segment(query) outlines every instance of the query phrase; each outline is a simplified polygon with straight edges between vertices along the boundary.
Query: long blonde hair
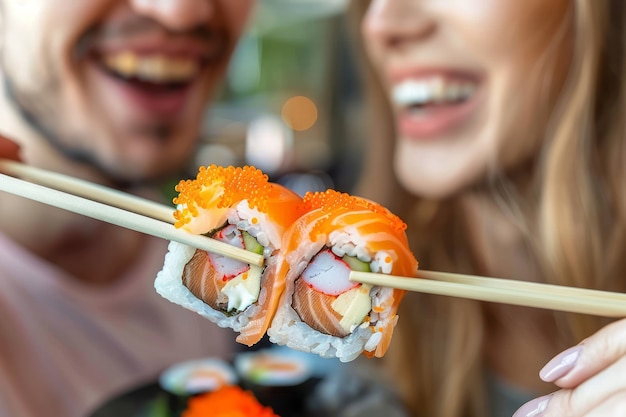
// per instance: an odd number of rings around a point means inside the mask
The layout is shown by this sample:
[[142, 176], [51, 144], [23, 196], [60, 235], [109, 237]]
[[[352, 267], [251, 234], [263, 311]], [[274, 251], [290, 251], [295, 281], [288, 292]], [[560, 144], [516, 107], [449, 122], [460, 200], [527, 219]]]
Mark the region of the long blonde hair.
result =
[[[493, 187], [494, 198], [504, 201], [524, 235], [539, 266], [541, 279], [551, 283], [626, 292], [626, 127], [626, 3], [619, 0], [577, 0], [569, 17], [574, 48], [572, 62], [564, 85], [551, 113], [542, 151], [533, 165], [532, 180], [534, 186], [519, 193], [504, 174], [494, 182], [505, 186]], [[481, 303], [471, 301], [410, 293], [401, 305], [400, 318], [391, 348], [385, 359], [414, 415], [422, 417], [485, 417], [485, 398], [480, 382], [484, 376], [482, 353], [485, 329]], [[421, 265], [434, 269], [471, 273], [479, 270], [482, 260], [472, 251], [462, 212], [454, 198], [444, 202], [428, 203], [408, 194], [393, 176], [391, 144], [395, 136], [392, 117], [381, 89], [363, 54], [364, 83], [367, 87], [370, 114], [366, 119], [374, 120], [358, 193], [380, 202], [406, 219], [412, 247]], [[554, 313], [565, 343], [574, 343], [587, 336], [604, 324], [603, 320], [588, 316]], [[356, 0], [351, 5], [351, 15], [357, 23], [365, 12], [367, 1]], [[355, 42], [362, 42], [355, 33]]]

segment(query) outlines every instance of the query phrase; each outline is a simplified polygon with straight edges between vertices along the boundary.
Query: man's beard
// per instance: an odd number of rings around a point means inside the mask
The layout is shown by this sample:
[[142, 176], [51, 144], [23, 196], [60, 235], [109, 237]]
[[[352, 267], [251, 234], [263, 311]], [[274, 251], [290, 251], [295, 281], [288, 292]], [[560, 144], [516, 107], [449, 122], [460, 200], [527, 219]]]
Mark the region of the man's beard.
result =
[[[34, 104], [34, 100], [25, 95], [18, 92], [11, 78], [6, 73], [3, 80], [8, 98], [20, 116], [27, 124], [33, 130], [56, 151], [67, 159], [95, 170], [109, 182], [119, 188], [124, 188], [157, 182], [178, 173], [183, 169], [171, 169], [166, 172], [147, 177], [139, 177], [135, 176], [131, 179], [121, 174], [115, 169], [102, 162], [95, 153], [67, 144], [71, 143], [80, 143], [89, 139], [86, 138], [73, 138], [62, 132], [62, 127], [52, 122], [53, 118], [52, 111], [41, 105], [41, 100]], [[171, 140], [175, 126], [165, 122], [159, 125], [139, 126], [135, 128], [134, 133], [150, 138], [156, 142], [163, 143]], [[54, 89], [46, 89], [51, 91], [37, 95], [44, 97], [53, 95]], [[72, 140], [64, 142], [63, 138]]]
[[[47, 111], [41, 108], [39, 112], [31, 111], [26, 103], [33, 100], [24, 100], [17, 91], [8, 73], [3, 78], [5, 90], [8, 98], [23, 120], [56, 150], [68, 158], [75, 161], [83, 163], [93, 163], [92, 159], [86, 152], [68, 147], [59, 138], [58, 129], [52, 127], [47, 123], [43, 122], [45, 118], [37, 115], [37, 113], [44, 113]], [[51, 95], [50, 93], [44, 92], [41, 96]]]
[[[67, 159], [80, 164], [87, 165], [91, 167], [107, 178], [116, 182], [120, 179], [111, 173], [109, 169], [90, 153], [85, 150], [68, 146], [61, 138], [60, 129], [52, 126], [44, 120], [51, 118], [41, 116], [40, 113], [50, 113], [42, 107], [37, 111], [31, 110], [27, 103], [33, 100], [25, 99], [18, 93], [9, 75], [6, 73], [3, 79], [7, 96], [21, 117], [27, 124], [32, 129], [53, 148]], [[49, 93], [42, 93], [41, 96], [52, 95]]]

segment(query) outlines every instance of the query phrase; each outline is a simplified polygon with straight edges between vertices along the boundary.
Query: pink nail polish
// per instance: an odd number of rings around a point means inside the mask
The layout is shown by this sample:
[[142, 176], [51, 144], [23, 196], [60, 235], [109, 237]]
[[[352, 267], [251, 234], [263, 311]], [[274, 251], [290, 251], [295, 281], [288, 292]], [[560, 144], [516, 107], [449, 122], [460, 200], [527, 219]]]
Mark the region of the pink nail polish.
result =
[[566, 350], [561, 353], [548, 362], [541, 370], [539, 374], [541, 379], [547, 382], [553, 382], [566, 375], [575, 365], [582, 350], [583, 346], [581, 345], [577, 345]]
[[525, 404], [519, 409], [516, 412], [512, 417], [541, 417], [546, 409], [551, 398], [553, 394], [551, 394], [546, 396], [540, 397], [530, 401]]

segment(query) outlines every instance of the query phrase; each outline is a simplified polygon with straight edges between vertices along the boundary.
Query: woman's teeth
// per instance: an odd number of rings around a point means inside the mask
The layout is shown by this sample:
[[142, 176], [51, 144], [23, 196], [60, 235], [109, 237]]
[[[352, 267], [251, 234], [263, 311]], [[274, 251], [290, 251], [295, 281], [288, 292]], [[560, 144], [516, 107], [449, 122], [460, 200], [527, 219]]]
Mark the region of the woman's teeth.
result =
[[109, 70], [125, 78], [135, 78], [144, 81], [156, 83], [179, 83], [189, 81], [196, 75], [199, 70], [199, 62], [195, 59], [180, 57], [171, 57], [159, 54], [149, 55], [140, 55], [127, 51], [105, 56], [103, 60], [104, 66]]
[[471, 82], [449, 80], [439, 77], [417, 80], [406, 80], [395, 86], [392, 91], [392, 100], [396, 105], [404, 107], [417, 106], [422, 106], [430, 104], [444, 104], [455, 103], [467, 100], [476, 90], [476, 84]]

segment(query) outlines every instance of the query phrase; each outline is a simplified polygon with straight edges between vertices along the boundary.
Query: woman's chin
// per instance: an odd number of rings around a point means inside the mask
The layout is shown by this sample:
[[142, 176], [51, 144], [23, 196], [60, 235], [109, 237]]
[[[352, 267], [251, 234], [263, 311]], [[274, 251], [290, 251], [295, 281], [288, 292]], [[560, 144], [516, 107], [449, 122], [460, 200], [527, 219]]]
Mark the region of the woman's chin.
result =
[[425, 184], [409, 179], [398, 178], [401, 185], [410, 193], [415, 196], [431, 200], [443, 200], [456, 194], [459, 189], [456, 187], [438, 184]]
[[490, 141], [481, 141], [474, 139], [481, 136], [473, 136], [471, 140], [461, 140], [455, 137], [429, 142], [416, 142], [401, 137], [397, 142], [393, 162], [395, 175], [402, 186], [409, 192], [416, 196], [432, 199], [445, 199], [460, 193], [469, 186], [483, 180], [491, 158]]
[[[412, 164], [403, 166], [395, 165], [395, 173], [398, 181], [408, 192], [415, 196], [428, 199], [437, 200], [446, 199], [458, 194], [470, 184], [474, 181], [475, 176], [468, 172], [456, 171], [443, 169], [431, 170], [423, 170], [419, 168], [417, 162]], [[447, 165], [443, 164], [440, 166], [444, 167]]]

